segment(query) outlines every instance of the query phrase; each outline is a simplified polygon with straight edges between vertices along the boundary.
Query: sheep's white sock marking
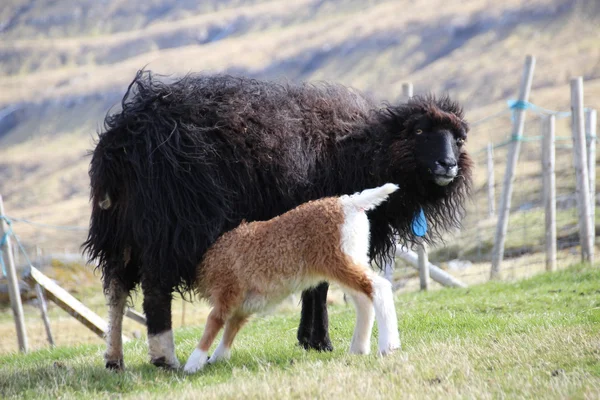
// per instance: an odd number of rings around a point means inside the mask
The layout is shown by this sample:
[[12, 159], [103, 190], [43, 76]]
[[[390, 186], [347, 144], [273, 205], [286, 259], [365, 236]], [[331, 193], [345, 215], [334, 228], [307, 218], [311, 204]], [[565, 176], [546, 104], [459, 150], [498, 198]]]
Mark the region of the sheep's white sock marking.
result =
[[364, 294], [356, 291], [348, 291], [352, 299], [356, 309], [356, 324], [350, 347], [350, 353], [355, 354], [370, 354], [370, 343], [375, 314], [374, 316], [373, 302]]
[[383, 277], [373, 274], [372, 279], [374, 291], [373, 298], [376, 318], [378, 326], [379, 335], [378, 340], [378, 352], [382, 355], [386, 355], [399, 348], [400, 348], [400, 341], [397, 318], [393, 297], [393, 293], [391, 283]]
[[231, 352], [230, 348], [226, 347], [224, 338], [222, 338], [217, 347], [213, 353], [208, 361], [208, 363], [214, 363], [220, 360], [227, 360], [230, 358]]
[[202, 369], [206, 364], [208, 360], [208, 356], [207, 352], [203, 351], [196, 347], [188, 359], [183, 370], [187, 373], [194, 373]]
[[180, 364], [175, 354], [175, 350], [173, 334], [172, 330], [168, 330], [155, 335], [148, 335], [148, 343], [150, 359], [152, 360], [156, 360], [164, 357], [166, 364], [172, 368], [179, 368]]

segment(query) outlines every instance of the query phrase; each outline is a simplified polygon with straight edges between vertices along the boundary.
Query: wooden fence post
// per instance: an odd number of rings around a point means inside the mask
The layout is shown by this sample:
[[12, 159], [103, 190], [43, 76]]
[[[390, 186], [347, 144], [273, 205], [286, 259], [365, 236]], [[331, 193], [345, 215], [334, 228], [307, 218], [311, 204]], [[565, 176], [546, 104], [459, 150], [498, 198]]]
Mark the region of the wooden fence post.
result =
[[15, 266], [18, 267], [20, 263], [20, 250], [18, 246], [18, 243], [14, 242], [13, 245], [13, 255]]
[[[520, 149], [526, 114], [525, 107], [513, 109], [513, 121], [512, 140], [509, 145], [505, 176], [504, 177], [502, 198], [500, 203], [497, 226], [492, 254], [491, 279], [499, 277], [504, 250], [505, 241], [508, 225], [514, 177]], [[535, 65], [535, 57], [528, 55], [526, 58], [524, 70], [522, 78], [518, 100], [521, 102], [527, 102], [529, 98]]]
[[[429, 267], [427, 251], [425, 244], [417, 244], [418, 263], [420, 282], [420, 286], [421, 290], [428, 290], [429, 284]], [[402, 94], [407, 100], [413, 97], [413, 87], [412, 83], [402, 83]]]
[[579, 77], [571, 80], [570, 84], [571, 88], [572, 133], [573, 139], [573, 157], [576, 176], [576, 190], [579, 215], [579, 228], [582, 256], [582, 261], [592, 263], [593, 265], [594, 251], [591, 223], [590, 198], [586, 146], [584, 116], [583, 91], [583, 78]]
[[185, 326], [185, 319], [186, 307], [186, 303], [185, 299], [182, 299], [182, 308], [181, 325], [182, 327]]
[[48, 341], [51, 347], [54, 347], [55, 343], [54, 342], [47, 310], [47, 305], [43, 291], [39, 284], [34, 284], [36, 293], [39, 303], [41, 315], [45, 328], [47, 336]]
[[589, 186], [590, 196], [591, 218], [592, 240], [595, 241], [595, 219], [596, 197], [596, 150], [597, 136], [596, 132], [597, 120], [597, 111], [594, 109], [590, 109], [586, 111], [587, 153], [588, 164]]
[[487, 178], [488, 200], [488, 216], [492, 218], [495, 214], [495, 178], [494, 169], [493, 148], [493, 144], [488, 142], [487, 149]]
[[555, 115], [550, 115], [542, 118], [542, 162], [543, 184], [543, 194], [545, 209], [545, 238], [546, 260], [546, 271], [552, 271], [556, 270], [556, 254], [557, 250], [556, 235], [556, 196], [555, 173]]
[[[12, 250], [10, 234], [10, 227], [3, 218], [0, 222], [0, 239], [6, 235], [2, 249], [5, 256], [6, 276], [8, 282], [9, 296], [14, 319], [16, 327], [19, 349], [22, 352], [27, 352], [28, 348], [27, 337], [24, 321], [24, 316], [17, 273], [15, 267]], [[0, 196], [0, 216], [6, 216], [1, 195]]]
[[395, 263], [393, 259], [391, 261], [387, 261], [385, 262], [384, 271], [384, 277], [391, 283], [393, 283], [393, 272], [395, 268]]
[[429, 288], [429, 266], [428, 257], [425, 244], [418, 245], [418, 264], [420, 283], [420, 289], [427, 291]]
[[411, 99], [409, 98], [413, 97], [413, 87], [412, 83], [403, 83], [402, 86], [402, 94], [406, 100]]

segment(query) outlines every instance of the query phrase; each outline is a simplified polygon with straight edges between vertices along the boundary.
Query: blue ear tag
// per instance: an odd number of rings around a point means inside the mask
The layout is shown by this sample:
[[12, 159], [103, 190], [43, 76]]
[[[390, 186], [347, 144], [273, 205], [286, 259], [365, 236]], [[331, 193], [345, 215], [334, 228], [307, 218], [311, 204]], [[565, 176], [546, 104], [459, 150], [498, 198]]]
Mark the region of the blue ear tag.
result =
[[421, 237], [425, 236], [427, 232], [427, 221], [425, 217], [423, 209], [421, 208], [417, 214], [415, 216], [412, 222], [412, 230], [415, 235]]

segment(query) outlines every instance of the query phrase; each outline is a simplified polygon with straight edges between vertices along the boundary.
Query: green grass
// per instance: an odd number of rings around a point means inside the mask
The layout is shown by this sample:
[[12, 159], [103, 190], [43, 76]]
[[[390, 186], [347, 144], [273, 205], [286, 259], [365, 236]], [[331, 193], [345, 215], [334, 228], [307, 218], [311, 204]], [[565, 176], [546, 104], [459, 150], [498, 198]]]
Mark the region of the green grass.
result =
[[[305, 398], [323, 397], [372, 398], [506, 397], [547, 398], [598, 398], [600, 392], [600, 269], [583, 266], [575, 266], [559, 272], [543, 274], [517, 283], [492, 282], [467, 289], [405, 294], [396, 298], [403, 349], [389, 357], [346, 355], [353, 327], [354, 311], [348, 306], [332, 306], [330, 315], [331, 335], [336, 350], [332, 353], [306, 352], [295, 346], [296, 313], [284, 313], [255, 319], [239, 334], [231, 361], [211, 366], [193, 376], [156, 369], [147, 362], [145, 342], [139, 340], [125, 345], [126, 373], [114, 373], [104, 370], [102, 363], [103, 347], [90, 345], [39, 351], [24, 355], [13, 354], [0, 357], [0, 398], [112, 398], [116, 396], [139, 398], [161, 398], [166, 395], [176, 398], [270, 398], [284, 397]], [[202, 329], [198, 327], [176, 330], [177, 353], [183, 363], [196, 344]]]

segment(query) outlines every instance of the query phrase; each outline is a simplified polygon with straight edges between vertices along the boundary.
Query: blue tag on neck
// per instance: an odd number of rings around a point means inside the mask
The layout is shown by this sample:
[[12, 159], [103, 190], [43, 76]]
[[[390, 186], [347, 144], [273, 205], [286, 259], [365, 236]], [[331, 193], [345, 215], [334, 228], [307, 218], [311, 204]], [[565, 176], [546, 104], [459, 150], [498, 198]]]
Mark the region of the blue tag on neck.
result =
[[423, 209], [421, 208], [417, 214], [415, 216], [412, 222], [412, 230], [415, 235], [421, 237], [425, 236], [427, 232], [427, 222]]

